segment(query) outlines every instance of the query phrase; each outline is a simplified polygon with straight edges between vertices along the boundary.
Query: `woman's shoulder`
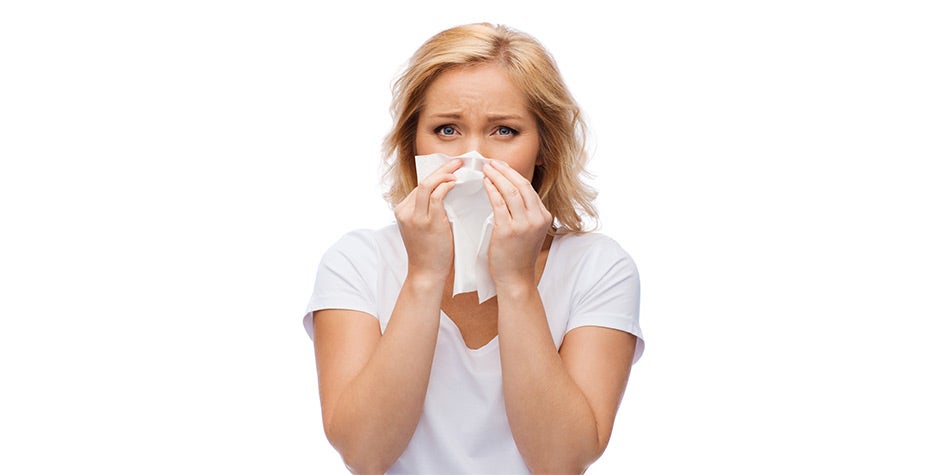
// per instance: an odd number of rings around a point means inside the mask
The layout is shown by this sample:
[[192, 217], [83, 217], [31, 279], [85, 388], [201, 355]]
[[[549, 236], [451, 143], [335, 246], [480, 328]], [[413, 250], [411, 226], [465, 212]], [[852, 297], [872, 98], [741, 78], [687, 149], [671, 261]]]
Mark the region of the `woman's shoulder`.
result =
[[362, 228], [349, 231], [342, 235], [326, 252], [325, 256], [340, 255], [362, 260], [369, 259], [375, 261], [397, 259], [401, 257], [405, 252], [397, 225], [393, 223], [376, 229]]
[[376, 248], [383, 247], [389, 243], [397, 240], [401, 241], [400, 235], [396, 223], [377, 228], [362, 228], [351, 230], [343, 234], [331, 247], [331, 249], [343, 247], [344, 248]]
[[586, 232], [582, 233], [571, 233], [556, 236], [555, 240], [559, 250], [563, 253], [576, 254], [583, 256], [587, 256], [604, 254], [613, 255], [624, 255], [629, 257], [629, 253], [614, 239], [600, 232]]
[[589, 274], [600, 275], [607, 269], [625, 269], [623, 273], [632, 274], [638, 276], [639, 274], [636, 264], [630, 253], [616, 240], [611, 237], [599, 232], [585, 232], [560, 235], [556, 237], [552, 253], [555, 257], [556, 265], [560, 272], [567, 272], [574, 273], [578, 277]]

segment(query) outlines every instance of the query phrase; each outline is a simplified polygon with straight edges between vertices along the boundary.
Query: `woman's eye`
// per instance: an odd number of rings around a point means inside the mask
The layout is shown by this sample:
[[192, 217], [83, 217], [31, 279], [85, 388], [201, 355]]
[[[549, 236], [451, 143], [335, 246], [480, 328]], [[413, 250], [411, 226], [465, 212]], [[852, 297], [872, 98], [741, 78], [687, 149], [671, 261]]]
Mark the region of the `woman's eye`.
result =
[[436, 128], [435, 131], [436, 134], [446, 136], [451, 136], [456, 134], [456, 129], [452, 126], [444, 125]]
[[517, 131], [511, 128], [502, 126], [498, 128], [497, 133], [498, 135], [503, 136], [509, 136], [516, 135]]

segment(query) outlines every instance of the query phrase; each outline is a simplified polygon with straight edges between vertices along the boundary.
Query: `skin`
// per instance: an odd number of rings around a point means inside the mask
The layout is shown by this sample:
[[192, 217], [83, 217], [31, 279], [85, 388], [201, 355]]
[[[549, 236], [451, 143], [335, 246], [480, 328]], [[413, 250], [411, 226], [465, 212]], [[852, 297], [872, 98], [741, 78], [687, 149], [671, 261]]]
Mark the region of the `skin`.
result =
[[377, 319], [362, 312], [332, 309], [315, 312], [314, 337], [324, 428], [330, 441], [356, 473], [382, 473], [399, 457], [411, 438], [422, 411], [442, 309], [457, 323], [467, 345], [476, 349], [498, 335], [507, 415], [518, 450], [534, 473], [580, 473], [604, 452], [627, 380], [637, 338], [627, 333], [600, 327], [579, 327], [565, 335], [560, 351], [553, 342], [537, 287], [552, 239], [547, 234], [553, 220], [530, 183], [538, 157], [540, 140], [537, 125], [522, 93], [508, 79], [504, 70], [493, 63], [444, 71], [428, 88], [416, 135], [416, 153], [458, 155], [474, 150], [495, 160], [485, 170], [485, 187], [493, 207], [495, 222], [489, 254], [490, 271], [499, 295], [479, 306], [473, 293], [451, 296], [453, 241], [443, 202], [455, 184], [453, 172], [462, 164], [457, 160], [446, 164], [424, 180], [394, 210], [408, 256], [408, 272], [385, 334], [381, 334]]

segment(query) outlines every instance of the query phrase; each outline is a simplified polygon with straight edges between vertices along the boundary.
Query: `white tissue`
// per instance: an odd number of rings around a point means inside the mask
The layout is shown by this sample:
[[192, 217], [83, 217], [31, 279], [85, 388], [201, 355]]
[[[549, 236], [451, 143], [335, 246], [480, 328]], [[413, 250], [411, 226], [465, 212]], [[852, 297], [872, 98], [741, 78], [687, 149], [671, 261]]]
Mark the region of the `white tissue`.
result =
[[440, 154], [433, 154], [415, 157], [417, 179], [421, 181], [445, 163], [455, 158], [462, 158], [463, 166], [453, 173], [457, 177], [455, 186], [446, 196], [444, 203], [447, 216], [452, 225], [454, 240], [454, 275], [453, 296], [465, 292], [477, 291], [480, 304], [496, 295], [496, 289], [489, 272], [488, 251], [493, 225], [493, 217], [492, 208], [483, 184], [484, 174], [482, 170], [488, 160], [475, 151], [455, 157]]

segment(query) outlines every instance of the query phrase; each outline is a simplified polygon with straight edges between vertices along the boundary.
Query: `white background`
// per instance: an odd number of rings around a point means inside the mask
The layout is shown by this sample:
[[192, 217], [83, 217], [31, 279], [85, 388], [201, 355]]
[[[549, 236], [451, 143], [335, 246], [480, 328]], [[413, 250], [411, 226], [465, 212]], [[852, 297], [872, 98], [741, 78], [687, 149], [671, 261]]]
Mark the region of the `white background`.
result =
[[343, 473], [343, 467], [321, 432], [312, 349], [300, 322], [322, 251], [349, 229], [380, 227], [392, 219], [378, 183], [380, 143], [389, 126], [390, 83], [416, 46], [442, 28], [475, 21], [505, 23], [533, 34], [555, 55], [595, 134], [593, 167], [604, 231], [622, 243], [640, 265], [646, 354], [635, 366], [611, 444], [589, 473], [949, 473], [950, 432], [947, 341], [950, 277], [947, 161], [950, 157], [950, 18], [937, 1], [637, 2], [622, 11], [608, 2], [392, 2], [386, 5], [195, 0], [155, 2], [3, 2], [0, 16], [0, 473]]

